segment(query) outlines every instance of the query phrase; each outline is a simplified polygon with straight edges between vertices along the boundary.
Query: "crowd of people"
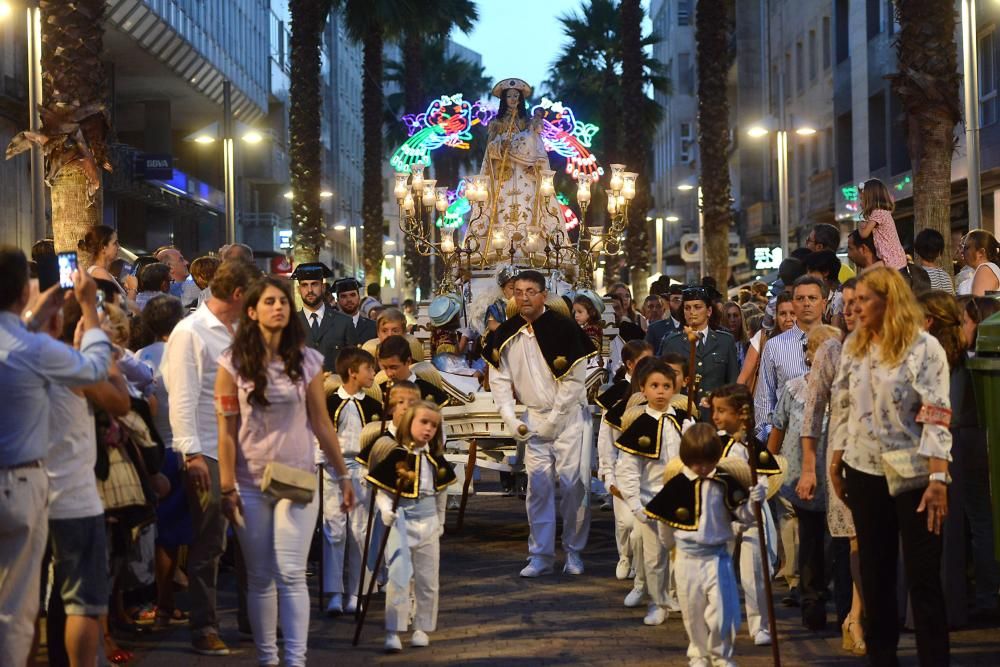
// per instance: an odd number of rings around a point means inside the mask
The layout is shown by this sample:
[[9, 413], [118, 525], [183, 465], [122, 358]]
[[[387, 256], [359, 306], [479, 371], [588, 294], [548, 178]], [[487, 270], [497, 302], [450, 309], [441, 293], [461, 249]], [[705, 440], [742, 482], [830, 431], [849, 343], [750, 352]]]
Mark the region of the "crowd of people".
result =
[[[767, 571], [788, 583], [780, 602], [798, 608], [808, 631], [824, 631], [831, 602], [846, 651], [878, 665], [894, 665], [900, 628], [913, 627], [921, 664], [948, 664], [948, 630], [997, 611], [1000, 569], [994, 555], [986, 445], [966, 364], [979, 324], [1000, 308], [1000, 243], [986, 231], [962, 237], [956, 281], [940, 267], [943, 239], [930, 229], [920, 232], [908, 257], [891, 222], [892, 199], [879, 182], [869, 181], [860, 197], [865, 221], [847, 240], [857, 275], [837, 258], [840, 230], [821, 224], [781, 266], [774, 284], [755, 283], [728, 300], [710, 278], [690, 287], [659, 279], [639, 305], [626, 284], [558, 293], [542, 273], [505, 266], [498, 274], [495, 294], [469, 307], [459, 298], [440, 297], [429, 304], [430, 355], [416, 336], [416, 305], [382, 306], [377, 287], [334, 276], [320, 263], [300, 264], [289, 280], [261, 274], [248, 247], [236, 243], [188, 264], [179, 248], [163, 247], [123, 268], [114, 229], [97, 226], [80, 243], [91, 263], [74, 274], [72, 290], [41, 284], [31, 271], [54, 255], [52, 241], [36, 243], [31, 260], [15, 248], [0, 248], [0, 386], [17, 387], [0, 406], [0, 481], [6, 498], [0, 542], [0, 656], [23, 665], [37, 648], [37, 621], [45, 616], [50, 665], [126, 664], [133, 658], [115, 639], [183, 623], [189, 625], [193, 652], [227, 656], [217, 605], [220, 563], [231, 554], [239, 598], [238, 625], [255, 642], [259, 665], [278, 665], [280, 633], [287, 665], [305, 665], [310, 614], [306, 572], [311, 546], [318, 539], [326, 615], [363, 613], [367, 592], [377, 587], [385, 593], [385, 650], [402, 651], [401, 635], [411, 627], [410, 646], [427, 646], [437, 622], [441, 536], [448, 500], [465, 478], [446, 458], [441, 373], [467, 376], [491, 392], [510, 438], [523, 443], [529, 540], [525, 579], [552, 574], [561, 544], [564, 574], [583, 574], [593, 494], [613, 513], [624, 607], [646, 607], [642, 622], [652, 627], [681, 612], [692, 664], [732, 664], [742, 589], [749, 636], [759, 646], [774, 641], [765, 590]], [[608, 372], [604, 387], [588, 392], [587, 376], [599, 368]], [[188, 588], [188, 610], [176, 604], [177, 586]]]

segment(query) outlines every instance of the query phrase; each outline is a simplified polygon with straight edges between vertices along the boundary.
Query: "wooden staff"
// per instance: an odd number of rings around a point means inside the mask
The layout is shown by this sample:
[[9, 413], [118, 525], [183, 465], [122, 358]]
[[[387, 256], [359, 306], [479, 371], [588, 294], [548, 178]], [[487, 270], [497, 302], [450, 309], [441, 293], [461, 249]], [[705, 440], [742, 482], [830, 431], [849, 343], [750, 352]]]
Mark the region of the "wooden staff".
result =
[[[381, 540], [373, 573], [363, 605], [357, 618], [356, 628], [352, 644], [357, 647], [367, 611], [375, 586], [376, 574], [381, 566], [387, 544], [391, 526], [387, 526]], [[414, 473], [407, 468], [404, 462], [398, 462], [397, 467], [397, 479], [392, 507], [392, 512], [397, 512], [404, 484], [414, 477]], [[372, 494], [373, 500], [377, 490], [373, 489]]]
[[687, 411], [689, 416], [694, 419], [694, 412], [696, 385], [695, 386], [696, 368], [696, 349], [699, 336], [697, 332], [687, 326], [685, 329], [690, 348], [688, 369], [687, 398]]
[[[776, 621], [770, 575], [770, 566], [761, 503], [753, 502], [753, 508], [756, 521], [761, 554], [761, 558], [765, 589], [765, 594], [769, 619], [769, 631], [771, 636], [772, 658], [775, 667], [780, 667], [781, 663]], [[756, 486], [758, 480], [757, 467], [757, 459], [758, 453], [754, 451], [750, 438], [750, 432], [748, 428], [750, 417], [750, 407], [745, 405], [741, 408], [742, 431], [741, 436], [746, 442], [748, 453], [748, 460], [751, 476], [751, 485]]]

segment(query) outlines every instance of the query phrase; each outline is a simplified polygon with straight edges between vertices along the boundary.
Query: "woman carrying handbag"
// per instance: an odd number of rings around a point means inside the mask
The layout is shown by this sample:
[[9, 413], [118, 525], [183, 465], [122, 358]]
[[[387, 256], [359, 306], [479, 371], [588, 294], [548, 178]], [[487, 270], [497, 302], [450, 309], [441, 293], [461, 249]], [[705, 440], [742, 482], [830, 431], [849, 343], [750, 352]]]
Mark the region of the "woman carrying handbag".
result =
[[314, 465], [316, 440], [337, 473], [343, 496], [345, 513], [353, 503], [353, 489], [326, 406], [321, 354], [305, 346], [305, 332], [292, 310], [293, 296], [286, 281], [268, 277], [255, 282], [247, 291], [242, 317], [231, 347], [220, 359], [214, 397], [219, 421], [219, 462], [223, 512], [234, 525], [247, 567], [249, 614], [260, 665], [278, 665], [277, 626], [279, 608], [285, 647], [285, 663], [293, 667], [305, 665], [309, 618], [309, 601], [305, 575], [308, 550], [318, 513], [317, 479]]
[[940, 343], [924, 330], [924, 313], [898, 271], [880, 266], [860, 275], [856, 291], [857, 328], [845, 342], [832, 390], [830, 444], [834, 451], [830, 467], [831, 488], [851, 508], [857, 535], [866, 625], [864, 633], [870, 665], [895, 665], [900, 626], [896, 592], [898, 552], [901, 544], [907, 586], [913, 609], [919, 664], [941, 666], [949, 664], [949, 640], [941, 578], [942, 528], [948, 508], [947, 488], [952, 441], [948, 358]]

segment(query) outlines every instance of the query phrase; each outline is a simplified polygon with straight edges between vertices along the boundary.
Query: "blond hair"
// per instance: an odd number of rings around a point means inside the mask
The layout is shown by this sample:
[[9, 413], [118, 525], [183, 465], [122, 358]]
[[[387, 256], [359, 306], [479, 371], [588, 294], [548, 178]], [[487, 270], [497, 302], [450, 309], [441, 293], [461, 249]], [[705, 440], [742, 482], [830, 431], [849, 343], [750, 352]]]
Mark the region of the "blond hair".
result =
[[[909, 287], [898, 271], [884, 266], [866, 270], [858, 279], [858, 285], [863, 285], [885, 301], [879, 347], [881, 361], [891, 367], [898, 365], [923, 329], [925, 315]], [[868, 354], [873, 343], [873, 332], [866, 327], [860, 325], [848, 339], [844, 351], [851, 356], [860, 357]]]
[[113, 343], [120, 347], [127, 347], [130, 337], [130, 326], [129, 321], [124, 311], [116, 305], [111, 303], [104, 303], [103, 308], [108, 318], [101, 328], [106, 332]]
[[869, 218], [873, 211], [880, 209], [893, 213], [895, 205], [892, 195], [886, 185], [878, 179], [870, 179], [864, 183], [860, 193], [860, 205], [862, 210], [862, 214], [865, 219]]
[[435, 404], [425, 400], [421, 400], [410, 406], [404, 414], [397, 428], [396, 440], [407, 449], [411, 449], [414, 443], [411, 431], [412, 422], [419, 410], [427, 410], [436, 414], [439, 420], [438, 427], [432, 440], [428, 445], [429, 450], [434, 456], [442, 455], [444, 451], [443, 428], [443, 419], [440, 408]]
[[807, 362], [811, 364], [816, 352], [822, 344], [831, 339], [840, 339], [841, 335], [841, 330], [830, 325], [822, 324], [811, 328], [807, 337], [806, 356]]

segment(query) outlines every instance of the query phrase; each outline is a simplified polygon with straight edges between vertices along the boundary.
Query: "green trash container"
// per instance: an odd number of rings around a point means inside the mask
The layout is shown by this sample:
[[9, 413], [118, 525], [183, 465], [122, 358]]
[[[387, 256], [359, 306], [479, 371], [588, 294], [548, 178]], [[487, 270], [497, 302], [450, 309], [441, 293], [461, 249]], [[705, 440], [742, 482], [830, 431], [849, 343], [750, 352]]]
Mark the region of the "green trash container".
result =
[[978, 331], [975, 356], [967, 360], [967, 366], [970, 370], [978, 409], [979, 422], [987, 431], [991, 496], [994, 528], [994, 541], [995, 553], [1000, 560], [1000, 312], [980, 323]]

